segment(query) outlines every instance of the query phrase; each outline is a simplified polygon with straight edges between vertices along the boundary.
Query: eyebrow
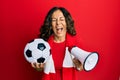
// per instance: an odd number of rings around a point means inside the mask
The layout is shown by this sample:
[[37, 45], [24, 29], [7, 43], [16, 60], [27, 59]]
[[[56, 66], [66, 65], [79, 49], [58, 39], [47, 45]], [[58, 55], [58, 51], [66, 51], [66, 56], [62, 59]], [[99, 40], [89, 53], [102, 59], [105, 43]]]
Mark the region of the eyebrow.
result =
[[[60, 17], [60, 19], [63, 18], [65, 19], [65, 17]], [[56, 18], [50, 18], [53, 19], [58, 19]]]

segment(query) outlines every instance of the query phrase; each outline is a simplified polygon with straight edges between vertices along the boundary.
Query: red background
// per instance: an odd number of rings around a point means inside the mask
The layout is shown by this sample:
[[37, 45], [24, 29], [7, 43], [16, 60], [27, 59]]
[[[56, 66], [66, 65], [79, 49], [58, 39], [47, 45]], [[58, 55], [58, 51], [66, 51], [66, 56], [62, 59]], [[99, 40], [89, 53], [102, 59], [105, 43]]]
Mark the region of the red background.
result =
[[79, 77], [79, 80], [119, 80], [120, 72], [120, 58], [119, 60], [120, 48], [120, 36], [119, 32], [120, 22], [120, 8], [119, 0], [62, 0], [31, 0], [1, 0], [0, 3], [0, 38], [1, 36], [0, 43], [1, 47], [0, 48], [0, 80], [40, 80], [40, 72], [38, 72], [31, 67], [29, 63], [25, 60], [23, 53], [24, 48], [27, 42], [32, 39], [37, 37], [39, 33], [39, 29], [42, 24], [46, 14], [47, 14], [48, 10], [54, 6], [60, 6], [64, 7], [70, 12], [72, 16], [75, 21], [75, 25], [77, 32], [77, 37], [81, 39], [80, 43], [81, 43], [83, 49], [90, 51], [96, 51], [100, 54], [100, 59], [98, 65], [92, 71], [88, 72], [83, 71], [78, 73]]

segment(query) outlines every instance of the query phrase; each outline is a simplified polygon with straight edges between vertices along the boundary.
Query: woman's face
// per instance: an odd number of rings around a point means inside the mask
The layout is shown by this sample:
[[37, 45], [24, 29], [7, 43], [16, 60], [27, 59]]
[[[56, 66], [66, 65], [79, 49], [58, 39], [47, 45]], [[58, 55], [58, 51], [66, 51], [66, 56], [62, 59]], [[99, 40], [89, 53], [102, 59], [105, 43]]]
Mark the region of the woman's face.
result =
[[52, 28], [55, 36], [58, 37], [65, 37], [67, 29], [66, 28], [66, 22], [65, 18], [63, 14], [60, 10], [56, 10], [52, 15]]

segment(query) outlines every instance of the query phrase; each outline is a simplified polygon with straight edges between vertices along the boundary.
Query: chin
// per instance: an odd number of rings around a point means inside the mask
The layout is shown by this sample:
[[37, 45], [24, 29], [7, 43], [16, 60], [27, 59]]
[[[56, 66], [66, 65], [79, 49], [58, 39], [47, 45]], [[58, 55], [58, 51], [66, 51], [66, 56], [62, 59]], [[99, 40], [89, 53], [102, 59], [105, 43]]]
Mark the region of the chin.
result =
[[64, 37], [66, 35], [64, 34], [57, 34], [58, 37]]

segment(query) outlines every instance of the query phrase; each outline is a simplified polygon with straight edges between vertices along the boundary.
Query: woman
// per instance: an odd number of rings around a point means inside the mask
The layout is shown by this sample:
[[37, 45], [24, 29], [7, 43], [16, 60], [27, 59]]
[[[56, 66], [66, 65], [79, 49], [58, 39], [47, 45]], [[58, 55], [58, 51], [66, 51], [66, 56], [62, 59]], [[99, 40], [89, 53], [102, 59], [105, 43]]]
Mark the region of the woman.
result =
[[[74, 22], [70, 14], [65, 8], [59, 7], [53, 7], [48, 13], [45, 19], [44, 23], [41, 28], [40, 31], [40, 37], [49, 42], [48, 43], [50, 44], [51, 48], [51, 53], [52, 55], [50, 60], [44, 64], [35, 63], [31, 63], [32, 67], [35, 68], [40, 69], [44, 69], [43, 80], [76, 80], [76, 72], [78, 68], [81, 68], [82, 71], [82, 67], [81, 63], [70, 54], [70, 51], [72, 47], [77, 45], [76, 42], [75, 38], [76, 32], [74, 26]], [[52, 70], [48, 71], [46, 71], [51, 64], [52, 66]]]

